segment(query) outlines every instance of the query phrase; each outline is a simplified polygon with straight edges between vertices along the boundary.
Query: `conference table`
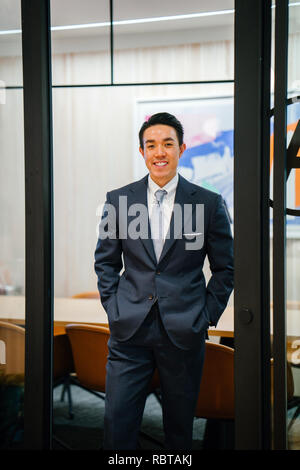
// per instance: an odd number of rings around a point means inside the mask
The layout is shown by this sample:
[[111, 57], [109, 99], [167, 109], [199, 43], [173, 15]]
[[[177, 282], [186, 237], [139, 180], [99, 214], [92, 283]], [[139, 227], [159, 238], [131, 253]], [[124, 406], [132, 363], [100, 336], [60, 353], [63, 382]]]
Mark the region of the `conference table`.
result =
[[[65, 325], [71, 323], [79, 323], [100, 324], [107, 323], [107, 315], [101, 304], [100, 299], [72, 298], [66, 298], [54, 297], [54, 325], [58, 328], [64, 328]], [[21, 324], [25, 323], [25, 296], [0, 295], [0, 320]], [[225, 310], [220, 319], [216, 327], [210, 327], [208, 332], [209, 336], [234, 337], [234, 308], [230, 304]], [[300, 338], [300, 302], [287, 302], [287, 336]]]

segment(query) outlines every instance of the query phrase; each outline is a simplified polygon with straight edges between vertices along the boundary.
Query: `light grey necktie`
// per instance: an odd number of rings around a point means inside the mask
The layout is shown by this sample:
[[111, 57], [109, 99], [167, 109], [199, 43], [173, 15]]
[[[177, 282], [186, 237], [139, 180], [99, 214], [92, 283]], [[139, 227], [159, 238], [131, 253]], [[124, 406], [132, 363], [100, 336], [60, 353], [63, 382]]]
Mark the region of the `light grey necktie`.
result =
[[156, 203], [152, 211], [151, 222], [151, 230], [153, 243], [157, 261], [159, 260], [162, 250], [164, 242], [163, 231], [163, 215], [162, 202], [164, 197], [167, 193], [167, 190], [157, 190], [155, 193]]

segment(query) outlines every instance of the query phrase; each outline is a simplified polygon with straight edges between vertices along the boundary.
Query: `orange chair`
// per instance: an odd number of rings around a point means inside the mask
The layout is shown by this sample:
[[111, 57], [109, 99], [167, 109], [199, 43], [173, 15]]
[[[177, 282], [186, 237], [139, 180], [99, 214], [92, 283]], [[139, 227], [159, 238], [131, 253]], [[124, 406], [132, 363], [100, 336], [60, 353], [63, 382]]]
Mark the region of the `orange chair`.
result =
[[[195, 416], [208, 419], [204, 441], [204, 448], [228, 448], [232, 449], [234, 446], [234, 349], [227, 346], [206, 341], [206, 353], [202, 377]], [[288, 402], [293, 399], [294, 387], [294, 383], [291, 368], [289, 363], [287, 363], [287, 398]], [[273, 399], [273, 372], [274, 360], [271, 358], [271, 399]]]
[[[100, 326], [84, 324], [67, 324], [66, 331], [70, 341], [74, 363], [74, 367], [77, 380], [77, 384], [100, 397], [105, 398], [100, 392], [105, 392], [105, 383], [106, 369], [105, 369], [108, 351], [107, 344], [110, 334], [108, 326]], [[97, 357], [97, 361], [93, 360]]]
[[234, 350], [227, 346], [206, 341], [206, 351], [200, 390], [197, 403], [196, 414], [197, 417], [230, 420], [234, 420]]
[[24, 328], [8, 322], [0, 321], [0, 370], [3, 375], [23, 375], [24, 379], [25, 361], [25, 332]]
[[9, 449], [16, 436], [17, 432], [23, 433], [23, 407], [24, 385], [25, 351], [25, 336], [23, 328], [7, 322], [0, 321], [0, 378], [1, 392], [0, 405], [1, 409], [0, 432], [0, 449]]
[[195, 415], [198, 418], [206, 418], [207, 420], [203, 446], [207, 449], [232, 449], [234, 446], [234, 350], [227, 346], [206, 341], [206, 351], [202, 377]]
[[71, 347], [68, 337], [64, 328], [54, 326], [53, 337], [53, 386], [56, 387], [59, 385], [63, 384], [63, 387], [61, 395], [61, 401], [65, 401], [64, 400], [65, 393], [67, 393], [68, 399], [68, 408], [69, 417], [72, 419], [74, 416], [72, 408], [72, 403], [71, 390], [70, 385], [71, 375], [74, 371], [74, 365]]
[[[102, 399], [105, 399], [106, 367], [108, 352], [108, 347], [107, 345], [110, 334], [109, 328], [107, 324], [98, 325], [84, 324], [67, 324], [66, 331], [70, 340], [74, 362], [76, 378], [72, 379], [72, 383], [79, 386]], [[159, 398], [156, 392], [159, 387], [158, 371], [156, 370], [149, 388], [149, 394], [154, 393], [159, 400]], [[160, 442], [141, 431], [141, 435], [157, 444], [162, 445]]]
[[[0, 371], [6, 375], [17, 375], [24, 380], [25, 360], [25, 328], [16, 325], [12, 323], [0, 321]], [[54, 386], [64, 383], [64, 390], [68, 392], [69, 398], [69, 408], [70, 416], [72, 415], [71, 408], [71, 398], [68, 384], [69, 374], [74, 371], [74, 367], [71, 349], [67, 335], [59, 328], [54, 327], [53, 348], [53, 374]]]
[[77, 299], [99, 299], [100, 297], [100, 295], [98, 291], [89, 291], [87, 292], [83, 292], [72, 296], [72, 298]]

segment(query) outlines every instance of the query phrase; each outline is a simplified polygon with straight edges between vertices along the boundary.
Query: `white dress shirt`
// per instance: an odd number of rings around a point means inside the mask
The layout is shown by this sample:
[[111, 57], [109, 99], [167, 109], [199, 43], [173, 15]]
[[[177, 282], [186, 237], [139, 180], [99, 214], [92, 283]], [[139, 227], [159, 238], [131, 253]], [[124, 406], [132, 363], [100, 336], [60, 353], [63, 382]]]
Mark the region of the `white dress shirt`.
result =
[[163, 187], [158, 186], [152, 179], [150, 175], [148, 177], [148, 185], [147, 198], [150, 226], [151, 228], [151, 216], [154, 205], [157, 205], [155, 194], [156, 190], [161, 189], [167, 191], [164, 197], [162, 202], [163, 218], [163, 239], [165, 240], [168, 231], [173, 210], [176, 191], [177, 186], [179, 177], [177, 172], [173, 179], [171, 180]]

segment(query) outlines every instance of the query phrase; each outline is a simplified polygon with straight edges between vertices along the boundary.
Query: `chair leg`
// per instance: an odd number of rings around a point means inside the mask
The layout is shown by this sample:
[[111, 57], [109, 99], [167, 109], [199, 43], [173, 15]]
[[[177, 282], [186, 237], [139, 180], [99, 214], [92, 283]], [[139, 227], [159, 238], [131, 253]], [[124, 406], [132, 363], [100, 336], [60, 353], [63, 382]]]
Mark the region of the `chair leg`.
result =
[[61, 447], [67, 450], [71, 450], [73, 449], [58, 438], [57, 437], [53, 435], [52, 440], [59, 444]]
[[72, 377], [70, 383], [79, 387], [84, 390], [85, 390], [90, 393], [94, 395], [103, 400], [105, 400], [105, 394], [100, 392], [95, 391], [84, 386], [75, 378]]
[[63, 402], [64, 400], [65, 392], [67, 392], [68, 398], [68, 404], [69, 418], [72, 419], [74, 418], [74, 412], [73, 414], [72, 403], [71, 388], [70, 384], [71, 386], [70, 376], [66, 376], [64, 380], [63, 387], [61, 395], [61, 401]]

